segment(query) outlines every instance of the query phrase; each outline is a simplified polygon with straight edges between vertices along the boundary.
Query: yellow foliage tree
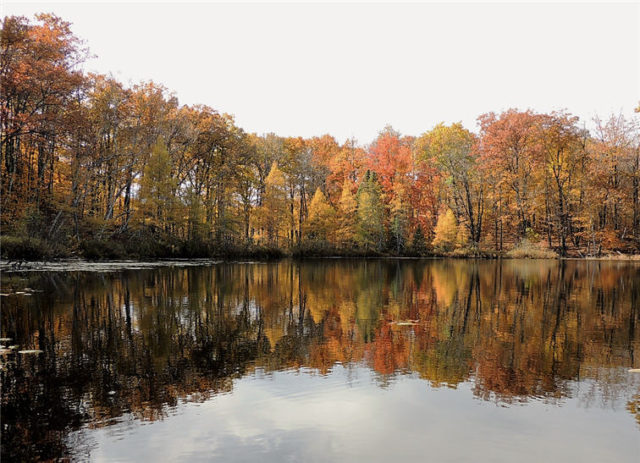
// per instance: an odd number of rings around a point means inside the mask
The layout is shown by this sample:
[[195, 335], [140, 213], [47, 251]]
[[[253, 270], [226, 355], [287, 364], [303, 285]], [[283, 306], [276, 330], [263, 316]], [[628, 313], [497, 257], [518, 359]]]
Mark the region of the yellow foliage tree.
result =
[[287, 204], [286, 180], [283, 173], [279, 168], [277, 162], [274, 162], [268, 175], [265, 180], [265, 190], [262, 199], [262, 203], [256, 212], [256, 224], [259, 231], [260, 235], [268, 244], [277, 246], [279, 240], [286, 232], [288, 212]]
[[458, 226], [456, 238], [456, 249], [461, 249], [467, 247], [469, 244], [470, 235], [467, 227], [464, 223], [460, 223]]
[[318, 188], [316, 190], [309, 207], [309, 211], [307, 233], [307, 238], [323, 241], [333, 241], [335, 224], [335, 211], [328, 202], [322, 191]]
[[451, 209], [448, 209], [439, 215], [435, 230], [435, 236], [432, 243], [434, 248], [445, 252], [453, 250], [456, 245], [456, 240], [458, 233], [458, 227], [456, 219]]
[[145, 167], [140, 184], [139, 200], [142, 205], [142, 223], [164, 229], [175, 219], [176, 200], [174, 193], [176, 182], [172, 172], [172, 164], [170, 156], [164, 141], [159, 139], [152, 148], [151, 155]]

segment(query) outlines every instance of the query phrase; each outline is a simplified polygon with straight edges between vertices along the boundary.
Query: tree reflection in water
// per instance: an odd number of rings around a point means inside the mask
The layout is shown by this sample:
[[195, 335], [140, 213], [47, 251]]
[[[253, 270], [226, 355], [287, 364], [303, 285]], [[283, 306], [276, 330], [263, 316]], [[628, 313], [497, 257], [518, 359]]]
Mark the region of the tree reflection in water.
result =
[[[44, 290], [29, 297], [14, 295], [2, 298], [2, 337], [9, 337], [22, 348], [42, 349], [42, 355], [5, 354], [2, 371], [2, 455], [11, 460], [61, 458], [75, 451], [66, 437], [81, 426], [104, 427], [126, 413], [142, 420], [158, 420], [181, 401], [202, 401], [233, 388], [233, 381], [258, 369], [268, 371], [307, 368], [326, 375], [335, 364], [364, 365], [375, 372], [381, 387], [404, 374], [418, 375], [434, 387], [453, 387], [469, 380], [477, 398], [507, 404], [539, 398], [558, 403], [573, 393], [569, 382], [591, 379], [603, 401], [626, 397], [628, 411], [640, 422], [639, 392], [629, 379], [626, 369], [640, 366], [633, 352], [639, 347], [640, 266], [613, 262], [485, 261], [328, 260], [311, 262], [246, 263], [184, 268], [165, 268], [107, 273], [51, 273], [4, 277], [3, 288], [22, 285]], [[587, 406], [594, 405], [587, 391], [583, 400]]]

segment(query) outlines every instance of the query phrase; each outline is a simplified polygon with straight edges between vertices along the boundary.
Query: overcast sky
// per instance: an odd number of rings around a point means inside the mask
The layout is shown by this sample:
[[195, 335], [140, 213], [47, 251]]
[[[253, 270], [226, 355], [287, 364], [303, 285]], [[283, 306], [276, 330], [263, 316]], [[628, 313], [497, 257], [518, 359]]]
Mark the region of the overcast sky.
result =
[[622, 111], [629, 116], [640, 99], [640, 6], [634, 2], [622, 4], [402, 4], [331, 4], [93, 3], [29, 3], [4, 0], [4, 13], [30, 16], [39, 11], [52, 12], [73, 23], [73, 30], [97, 57], [86, 64], [86, 70], [110, 73], [126, 83], [153, 79], [175, 92], [183, 104], [201, 103], [235, 115], [237, 123], [247, 131], [306, 137], [328, 133], [341, 140], [354, 136], [362, 143], [369, 143], [387, 123], [404, 134], [419, 135], [437, 123], [461, 121], [475, 132], [477, 115], [513, 107], [543, 111], [566, 108], [588, 124], [592, 116]]

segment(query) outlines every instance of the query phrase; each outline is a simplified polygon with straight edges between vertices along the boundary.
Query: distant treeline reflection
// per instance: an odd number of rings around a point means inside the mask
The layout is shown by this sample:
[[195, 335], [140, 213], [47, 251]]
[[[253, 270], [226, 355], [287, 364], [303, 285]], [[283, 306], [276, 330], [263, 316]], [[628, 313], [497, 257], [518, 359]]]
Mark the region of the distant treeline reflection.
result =
[[[43, 349], [43, 355], [10, 355], [2, 370], [2, 453], [9, 458], [56, 458], [68, 454], [64, 437], [85, 423], [99, 427], [128, 412], [145, 421], [158, 419], [181, 400], [202, 401], [217, 393], [233, 390], [233, 380], [253, 372], [257, 368], [268, 371], [303, 367], [324, 375], [336, 364], [364, 365], [376, 372], [382, 387], [398, 375], [417, 374], [433, 387], [453, 387], [470, 379], [476, 397], [506, 403], [537, 398], [554, 401], [572, 395], [570, 381], [592, 379], [601, 386], [604, 399], [616, 399], [616, 384], [625, 382], [610, 371], [611, 367], [639, 366], [634, 352], [640, 345], [640, 266], [610, 262], [502, 261], [439, 261], [349, 260], [339, 261], [224, 264], [209, 267], [175, 268], [97, 274], [93, 273], [29, 275], [26, 284], [45, 290], [30, 297], [3, 297], [2, 334], [25, 348]], [[626, 405], [640, 424], [640, 395]]]

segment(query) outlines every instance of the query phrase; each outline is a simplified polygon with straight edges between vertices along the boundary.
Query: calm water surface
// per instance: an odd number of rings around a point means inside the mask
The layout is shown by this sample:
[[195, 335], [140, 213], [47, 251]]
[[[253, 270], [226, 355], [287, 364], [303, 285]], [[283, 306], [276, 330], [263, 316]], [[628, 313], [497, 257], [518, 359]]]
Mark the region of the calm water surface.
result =
[[[2, 363], [2, 462], [59, 459], [109, 461], [488, 461], [637, 462], [640, 454], [640, 374], [628, 370], [640, 367], [640, 265], [631, 263], [566, 261], [356, 260], [327, 260], [310, 262], [244, 263], [85, 272], [5, 273], [2, 278], [1, 334], [3, 338]], [[17, 353], [30, 348], [43, 353]]]

